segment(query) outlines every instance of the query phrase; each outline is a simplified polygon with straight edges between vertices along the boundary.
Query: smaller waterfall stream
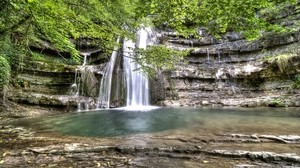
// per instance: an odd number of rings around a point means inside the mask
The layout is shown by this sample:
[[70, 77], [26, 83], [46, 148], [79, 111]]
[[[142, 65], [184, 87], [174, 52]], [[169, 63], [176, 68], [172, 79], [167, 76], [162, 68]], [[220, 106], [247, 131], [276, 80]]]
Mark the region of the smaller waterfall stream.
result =
[[210, 55], [208, 47], [206, 50], [207, 54], [207, 63], [210, 63]]
[[219, 48], [217, 53], [218, 55], [218, 63], [221, 63], [221, 55], [220, 50]]
[[77, 107], [78, 111], [84, 110], [88, 110], [89, 108], [89, 103], [84, 101], [88, 101], [85, 99], [83, 99], [80, 97], [84, 95], [84, 86], [86, 82], [86, 74], [90, 71], [91, 71], [89, 67], [87, 67], [87, 61], [88, 57], [92, 54], [88, 53], [83, 53], [81, 54], [85, 57], [84, 58], [82, 65], [78, 67], [75, 71], [75, 76], [74, 85], [73, 83], [71, 87], [72, 91], [72, 94], [77, 97]]
[[[112, 79], [113, 71], [115, 66], [115, 62], [118, 54], [118, 47], [115, 47], [112, 53], [110, 60], [106, 66], [101, 80], [99, 95], [98, 99], [97, 108], [109, 108], [110, 106], [111, 91]], [[117, 42], [118, 44], [120, 40], [120, 39], [118, 37]]]
[[84, 57], [84, 61], [82, 67], [86, 65], [87, 63], [87, 57], [90, 56], [90, 53], [83, 53]]

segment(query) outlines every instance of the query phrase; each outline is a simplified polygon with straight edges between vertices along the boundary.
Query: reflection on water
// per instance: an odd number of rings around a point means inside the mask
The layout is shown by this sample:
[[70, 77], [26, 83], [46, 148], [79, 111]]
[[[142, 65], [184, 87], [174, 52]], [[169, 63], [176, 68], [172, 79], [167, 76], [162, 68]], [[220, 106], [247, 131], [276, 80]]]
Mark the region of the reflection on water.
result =
[[242, 133], [289, 134], [300, 134], [300, 108], [256, 108], [252, 109], [232, 108], [159, 108], [146, 111], [130, 111], [122, 109], [114, 110], [103, 110], [80, 113], [73, 113], [41, 118], [28, 119], [19, 121], [18, 125], [22, 125], [32, 127], [36, 129], [50, 130], [59, 133], [70, 135], [100, 137], [105, 137], [129, 135], [143, 133], [152, 133], [166, 131], [172, 131], [178, 133], [183, 133], [187, 132], [196, 134], [217, 133]]

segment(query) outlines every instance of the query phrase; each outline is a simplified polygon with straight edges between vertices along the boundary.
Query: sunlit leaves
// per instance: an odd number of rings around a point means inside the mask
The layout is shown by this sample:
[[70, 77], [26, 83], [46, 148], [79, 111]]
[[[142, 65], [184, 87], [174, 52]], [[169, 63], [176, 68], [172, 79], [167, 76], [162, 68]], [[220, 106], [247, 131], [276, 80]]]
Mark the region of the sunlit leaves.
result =
[[6, 58], [2, 55], [0, 55], [0, 91], [2, 90], [4, 86], [8, 84], [10, 76], [10, 65]]
[[[69, 52], [75, 60], [79, 60], [79, 54], [77, 49], [70, 39], [88, 38], [94, 40], [97, 45], [105, 51], [110, 52], [112, 48], [116, 45], [114, 39], [118, 36], [128, 36], [129, 32], [133, 32], [135, 26], [136, 28], [137, 26], [134, 15], [132, 1], [128, 0], [116, 0], [112, 1], [92, 0], [85, 1], [81, 0], [31, 0], [21, 1], [15, 0], [7, 1], [5, 0], [0, 3], [1, 7], [0, 12], [0, 35], [4, 33], [12, 33], [17, 32], [26, 38], [23, 39], [34, 41], [39, 38], [51, 43], [58, 51]], [[127, 30], [123, 29], [126, 24]], [[27, 19], [23, 21], [24, 18], [30, 18]]]
[[[0, 3], [0, 36], [6, 34], [10, 35], [20, 50], [28, 50], [29, 43], [41, 39], [50, 43], [59, 51], [70, 52], [75, 60], [80, 60], [78, 49], [69, 39], [75, 39], [86, 38], [93, 39], [98, 46], [104, 51], [110, 53], [115, 45], [115, 37], [130, 37], [136, 30], [142, 22], [149, 24], [146, 18], [150, 18], [155, 26], [163, 26], [174, 29], [180, 34], [188, 37], [192, 34], [196, 34], [197, 27], [206, 27], [210, 33], [217, 37], [227, 31], [236, 31], [240, 32], [249, 39], [254, 39], [260, 36], [264, 32], [268, 31], [275, 32], [280, 32], [285, 30], [281, 26], [273, 24], [273, 20], [282, 8], [289, 5], [294, 5], [299, 2], [296, 0], [196, 0], [26, 0], [22, 1], [18, 0], [2, 0]], [[176, 53], [160, 46], [155, 46], [145, 51], [141, 51], [137, 61], [147, 66], [156, 64], [156, 68], [172, 68], [166, 59], [172, 59], [173, 62], [177, 61]], [[299, 6], [294, 8], [299, 11]]]
[[177, 51], [173, 49], [165, 47], [166, 46], [161, 45], [158, 45], [154, 46], [148, 46], [147, 50], [143, 49], [136, 49], [135, 54], [136, 62], [141, 65], [141, 70], [145, 72], [150, 76], [152, 76], [158, 70], [172, 70], [174, 67], [175, 63], [182, 61], [184, 57], [188, 55], [188, 50], [181, 51]]
[[216, 36], [230, 30], [241, 32], [249, 39], [260, 37], [262, 31], [283, 31], [277, 27], [279, 26], [274, 26], [268, 22], [265, 18], [259, 16], [260, 12], [266, 13], [271, 9], [275, 10], [277, 6], [286, 4], [293, 5], [297, 3], [297, 0], [259, 0], [261, 1], [253, 0], [181, 0], [172, 0], [168, 1], [156, 0], [146, 0], [148, 1], [141, 0], [138, 5], [137, 10], [145, 16], [148, 14], [155, 16], [155, 22], [159, 25], [165, 24], [169, 27], [174, 29], [182, 34], [186, 35], [192, 33], [191, 29], [198, 26], [207, 27], [211, 34], [216, 35]]

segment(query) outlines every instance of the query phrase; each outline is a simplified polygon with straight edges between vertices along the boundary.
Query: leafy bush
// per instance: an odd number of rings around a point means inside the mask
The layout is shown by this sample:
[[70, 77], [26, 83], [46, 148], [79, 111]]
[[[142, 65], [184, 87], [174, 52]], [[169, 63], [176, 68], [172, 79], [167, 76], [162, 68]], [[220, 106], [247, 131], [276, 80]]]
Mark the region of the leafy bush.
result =
[[0, 44], [1, 48], [0, 53], [0, 58], [1, 56], [6, 59], [6, 61], [10, 63], [10, 65], [14, 65], [16, 68], [19, 65], [20, 61], [20, 60], [24, 59], [21, 57], [25, 55], [24, 53], [18, 45], [13, 43], [12, 40], [9, 35], [5, 35], [0, 37]]
[[289, 55], [284, 54], [277, 56], [276, 63], [279, 68], [281, 72], [284, 72], [288, 65], [289, 59], [293, 56]]
[[0, 90], [2, 90], [4, 86], [8, 84], [10, 77], [10, 65], [6, 58], [4, 56], [0, 55]]
[[300, 74], [296, 74], [298, 75], [295, 75], [294, 79], [293, 88], [298, 89], [300, 89]]
[[273, 100], [272, 98], [268, 104], [269, 107], [286, 107], [286, 105], [282, 99], [277, 98], [273, 98]]
[[266, 57], [266, 59], [270, 60], [273, 64], [277, 65], [277, 66], [282, 74], [283, 73], [287, 70], [287, 69], [289, 65], [289, 63], [293, 57], [298, 56], [295, 53], [291, 52], [292, 53], [280, 54], [272, 56]]
[[151, 77], [154, 75], [157, 70], [170, 70], [174, 69], [175, 64], [183, 60], [183, 58], [187, 56], [189, 52], [189, 50], [177, 51], [173, 49], [165, 47], [166, 46], [161, 45], [157, 45], [155, 46], [150, 46], [146, 49], [135, 49], [136, 56], [135, 57], [135, 61], [142, 66], [141, 67], [140, 71], [141, 69], [143, 71]]

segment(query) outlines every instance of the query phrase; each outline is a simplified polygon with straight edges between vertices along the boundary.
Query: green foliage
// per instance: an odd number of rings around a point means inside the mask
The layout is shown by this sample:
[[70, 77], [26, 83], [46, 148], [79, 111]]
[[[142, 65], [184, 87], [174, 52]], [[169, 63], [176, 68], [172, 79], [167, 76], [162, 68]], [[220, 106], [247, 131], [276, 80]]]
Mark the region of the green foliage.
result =
[[290, 53], [292, 54], [283, 54], [277, 55], [273, 57], [271, 57], [271, 61], [275, 63], [276, 63], [276, 64], [278, 67], [280, 71], [280, 72], [284, 73], [282, 72], [286, 72], [285, 71], [288, 66], [288, 64], [291, 58], [295, 57], [297, 55]]
[[293, 5], [297, 4], [297, 0], [263, 0], [259, 1], [255, 0], [200, 0], [172, 0], [167, 2], [159, 0], [140, 0], [137, 4], [137, 11], [139, 15], [145, 16], [152, 15], [155, 20], [156, 25], [168, 24], [167, 26], [174, 29], [183, 34], [188, 35], [194, 31], [196, 27], [201, 26], [208, 28], [210, 32], [215, 35], [218, 35], [230, 30], [241, 32], [249, 39], [254, 39], [260, 36], [262, 31], [285, 31], [280, 26], [271, 24], [265, 17], [257, 17], [267, 15], [267, 13], [276, 13], [269, 11], [274, 11], [278, 5], [284, 6], [285, 5]]
[[270, 24], [270, 19], [278, 13], [284, 7], [297, 4], [297, 0], [263, 0], [259, 1], [255, 0], [200, 0], [173, 0], [169, 1], [153, 0], [90, 0], [86, 1], [80, 0], [29, 0], [25, 1], [13, 0], [1, 0], [0, 19], [0, 35], [5, 34], [13, 35], [18, 43], [22, 43], [24, 49], [28, 49], [29, 42], [37, 42], [41, 39], [51, 42], [58, 51], [70, 52], [74, 59], [79, 61], [80, 57], [77, 49], [70, 39], [77, 39], [81, 37], [86, 37], [94, 40], [104, 51], [111, 52], [112, 48], [116, 45], [114, 39], [119, 36], [123, 36], [128, 37], [133, 33], [141, 22], [145, 22], [145, 18], [151, 17], [156, 26], [164, 24], [176, 30], [181, 34], [186, 35], [195, 34], [196, 28], [200, 26], [207, 27], [212, 34], [217, 35], [221, 34], [229, 30], [233, 30], [241, 32], [250, 39], [256, 38], [260, 35], [262, 31], [284, 31], [283, 28], [277, 25]]
[[282, 99], [278, 98], [272, 98], [268, 104], [268, 106], [273, 107], [286, 107], [287, 106]]
[[70, 59], [66, 59], [63, 57], [55, 57], [44, 54], [42, 54], [35, 52], [31, 52], [30, 55], [31, 55], [31, 59], [34, 61], [39, 61], [53, 64], [58, 65], [68, 64], [69, 65], [75, 65], [76, 63], [75, 61]]
[[281, 72], [284, 72], [288, 65], [289, 60], [290, 56], [291, 55], [282, 54], [284, 55], [277, 56], [276, 63], [279, 68]]
[[9, 63], [6, 58], [2, 55], [0, 55], [0, 90], [2, 91], [5, 85], [6, 86], [8, 84], [10, 77], [10, 67]]
[[21, 44], [14, 44], [11, 39], [7, 34], [6, 36], [2, 37], [2, 39], [0, 35], [0, 47], [1, 45], [0, 55], [5, 56], [5, 57], [10, 64], [18, 65], [22, 56], [22, 49], [18, 46]]
[[158, 45], [154, 46], [150, 46], [146, 49], [136, 49], [136, 53], [137, 53], [135, 57], [136, 58], [136, 62], [141, 65], [141, 70], [145, 72], [150, 76], [154, 74], [158, 70], [172, 70], [177, 62], [182, 61], [184, 57], [188, 55], [189, 51], [187, 50], [181, 51], [177, 51], [173, 49], [165, 47], [166, 46], [161, 45]]
[[[55, 50], [70, 53], [75, 61], [79, 62], [81, 58], [78, 51], [71, 39], [77, 40], [81, 38], [93, 39], [93, 44], [97, 45], [105, 52], [110, 54], [116, 44], [115, 39], [118, 37], [125, 37], [130, 38], [142, 22], [149, 27], [153, 22], [155, 26], [159, 26], [164, 25], [177, 31], [186, 37], [196, 33], [197, 27], [206, 27], [212, 34], [217, 36], [229, 30], [241, 32], [249, 39], [253, 39], [258, 37], [264, 32], [272, 31], [279, 32], [286, 31], [281, 27], [273, 23], [272, 19], [284, 8], [288, 6], [295, 6], [295, 10], [299, 10], [298, 0], [296, 0], [226, 0], [130, 0], [26, 0], [22, 1], [18, 0], [2, 0], [0, 3], [0, 43], [6, 45], [7, 49], [4, 54], [10, 63], [15, 64], [22, 61], [24, 55], [28, 55], [29, 51], [29, 45], [33, 43], [38, 44], [44, 44], [45, 41], [51, 44]], [[153, 69], [172, 69], [175, 63], [181, 59], [188, 52], [178, 52], [159, 46], [153, 46], [144, 51], [140, 50], [136, 61], [142, 65], [142, 69], [150, 74], [153, 73]], [[284, 62], [282, 59], [281, 70], [284, 70]]]
[[300, 74], [299, 74], [295, 75], [293, 82], [294, 80], [293, 85], [292, 87], [296, 89], [300, 89]]
[[[133, 19], [132, 2], [128, 0], [118, 0], [102, 2], [99, 0], [91, 0], [87, 1], [77, 0], [40, 0], [22, 1], [14, 0], [8, 1], [6, 0], [1, 3], [0, 16], [0, 36], [6, 34], [12, 35], [16, 34], [15, 38], [18, 43], [22, 42], [23, 49], [28, 50], [29, 42], [41, 44], [45, 41], [50, 42], [57, 51], [70, 52], [73, 58], [79, 62], [81, 58], [77, 49], [73, 42], [69, 39], [89, 38], [94, 40], [94, 43], [99, 45], [104, 50], [108, 52], [116, 45], [114, 39], [118, 36], [127, 36], [133, 31], [136, 24]], [[123, 29], [125, 24], [129, 29]]]

